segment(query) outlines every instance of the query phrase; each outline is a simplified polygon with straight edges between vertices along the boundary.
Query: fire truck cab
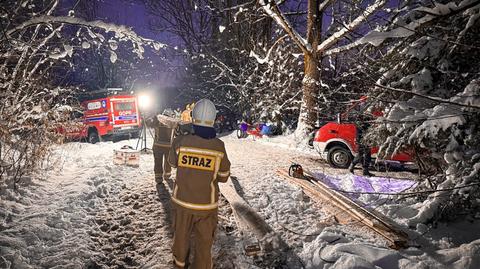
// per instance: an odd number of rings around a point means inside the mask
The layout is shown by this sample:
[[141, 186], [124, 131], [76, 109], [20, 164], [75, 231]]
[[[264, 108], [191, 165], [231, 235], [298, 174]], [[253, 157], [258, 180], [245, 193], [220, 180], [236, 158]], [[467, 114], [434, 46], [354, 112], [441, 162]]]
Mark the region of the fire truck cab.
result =
[[[313, 141], [313, 145], [316, 150], [332, 167], [341, 168], [348, 168], [353, 160], [353, 156], [358, 154], [357, 128], [355, 124], [347, 121], [343, 122], [342, 119], [347, 118], [349, 113], [357, 109], [357, 113], [364, 113], [361, 107], [367, 99], [366, 97], [362, 97], [359, 101], [355, 102], [348, 108], [346, 112], [341, 115], [339, 115], [337, 121], [331, 121], [320, 127], [315, 133]], [[413, 158], [408, 152], [401, 152], [392, 156], [384, 161], [393, 161], [403, 163], [412, 162]], [[372, 158], [376, 158], [379, 148], [377, 147], [372, 147], [371, 150]], [[383, 116], [382, 111], [373, 111], [371, 116], [378, 117]]]
[[82, 102], [82, 106], [84, 110], [83, 122], [84, 126], [81, 136], [87, 139], [88, 142], [93, 143], [99, 142], [101, 138], [110, 138], [115, 139], [121, 136], [137, 136], [139, 133], [141, 124], [138, 106], [138, 102], [136, 96], [132, 95], [115, 95], [106, 97]]
[[[356, 140], [358, 130], [355, 124], [351, 123], [347, 123], [329, 122], [321, 127], [316, 131], [313, 143], [314, 148], [319, 152], [323, 159], [325, 159], [332, 167], [341, 168], [348, 168], [353, 159], [353, 155], [358, 154], [358, 144]], [[390, 157], [388, 160], [401, 162], [403, 163], [412, 161], [412, 157], [407, 153], [401, 152]], [[372, 158], [377, 158], [378, 147], [372, 147], [371, 150]]]

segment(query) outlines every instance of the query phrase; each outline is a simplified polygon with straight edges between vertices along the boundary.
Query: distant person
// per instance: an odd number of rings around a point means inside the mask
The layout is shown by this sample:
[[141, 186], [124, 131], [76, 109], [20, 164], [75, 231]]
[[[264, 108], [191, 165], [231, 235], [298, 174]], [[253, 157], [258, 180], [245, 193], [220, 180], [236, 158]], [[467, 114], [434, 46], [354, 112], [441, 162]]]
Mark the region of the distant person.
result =
[[213, 268], [211, 250], [214, 240], [214, 234], [217, 226], [219, 189], [218, 182], [226, 182], [230, 174], [230, 162], [227, 155], [224, 144], [220, 139], [216, 138], [216, 132], [213, 127], [216, 116], [216, 108], [210, 100], [202, 99], [194, 106], [192, 114], [194, 134], [181, 135], [175, 138], [172, 144], [168, 159], [171, 166], [177, 168], [175, 184], [172, 197], [173, 211], [174, 235], [172, 251], [174, 258], [174, 264], [176, 268], [184, 268], [188, 264], [191, 234], [194, 233], [194, 240], [195, 254], [191, 268]]
[[193, 107], [189, 104], [187, 104], [185, 110], [182, 112], [181, 117], [181, 121], [186, 122], [191, 122], [192, 120], [191, 114], [192, 110]]
[[358, 146], [358, 154], [354, 158], [352, 162], [349, 167], [350, 173], [354, 174], [354, 169], [357, 164], [360, 163], [362, 164], [363, 176], [375, 176], [371, 172], [370, 174], [369, 169], [371, 162], [371, 147], [364, 142], [363, 135], [370, 125], [365, 122], [358, 123], [357, 121], [356, 125], [357, 129], [356, 138], [356, 142]]
[[173, 129], [164, 124], [159, 122], [158, 118], [155, 115], [152, 122], [153, 122], [152, 127], [154, 127], [155, 133], [153, 148], [154, 162], [154, 170], [155, 180], [157, 184], [162, 183], [163, 180], [170, 178], [171, 174], [171, 167], [167, 161], [168, 153], [170, 150], [171, 145], [173, 136]]

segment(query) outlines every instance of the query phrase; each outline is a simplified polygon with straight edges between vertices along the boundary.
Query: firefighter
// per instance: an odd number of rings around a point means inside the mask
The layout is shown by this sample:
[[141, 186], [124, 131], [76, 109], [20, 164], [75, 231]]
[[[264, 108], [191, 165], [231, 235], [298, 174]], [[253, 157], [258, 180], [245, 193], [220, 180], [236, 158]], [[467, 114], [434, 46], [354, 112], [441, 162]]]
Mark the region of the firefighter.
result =
[[369, 167], [371, 163], [371, 148], [368, 144], [363, 141], [363, 136], [364, 132], [368, 129], [368, 123], [364, 122], [360, 124], [356, 124], [357, 128], [356, 139], [358, 146], [358, 154], [354, 158], [352, 162], [349, 167], [350, 173], [354, 174], [354, 168], [358, 163], [362, 163], [363, 176], [375, 176], [369, 172]]
[[188, 262], [189, 245], [191, 233], [194, 233], [194, 251], [195, 255], [193, 261], [192, 268], [213, 268], [211, 250], [217, 223], [218, 208], [219, 182], [226, 182], [230, 174], [230, 162], [227, 156], [224, 144], [220, 139], [216, 138], [216, 132], [213, 127], [216, 116], [216, 108], [210, 100], [202, 99], [195, 106], [192, 113], [194, 134], [177, 136], [173, 141], [168, 160], [171, 166], [177, 168], [176, 177], [172, 200], [174, 215], [173, 219], [174, 235], [172, 250], [173, 254], [173, 262], [176, 268], [184, 268]]
[[191, 115], [193, 107], [193, 102], [192, 105], [188, 104], [186, 105], [186, 109], [182, 112], [181, 116], [181, 120], [184, 122], [190, 122], [192, 121], [192, 117]]
[[173, 135], [173, 129], [159, 122], [157, 117], [153, 117], [153, 126], [155, 129], [155, 135], [153, 147], [154, 161], [154, 167], [155, 179], [156, 183], [161, 183], [165, 179], [170, 178], [171, 174], [171, 167], [167, 161], [168, 153], [170, 149]]

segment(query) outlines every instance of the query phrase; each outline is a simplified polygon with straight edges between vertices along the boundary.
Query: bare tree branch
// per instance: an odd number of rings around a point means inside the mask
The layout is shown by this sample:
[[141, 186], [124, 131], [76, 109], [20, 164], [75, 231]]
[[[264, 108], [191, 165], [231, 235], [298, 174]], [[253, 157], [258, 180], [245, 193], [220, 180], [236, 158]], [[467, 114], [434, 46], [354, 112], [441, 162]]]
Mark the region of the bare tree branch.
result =
[[259, 4], [262, 6], [263, 10], [281, 26], [298, 46], [299, 46], [302, 51], [307, 52], [311, 52], [311, 47], [303, 37], [292, 27], [287, 18], [284, 17], [284, 16], [276, 4], [271, 2], [266, 5], [265, 0], [259, 0]]
[[407, 94], [417, 96], [421, 98], [427, 99], [438, 103], [444, 103], [453, 105], [458, 106], [480, 110], [480, 106], [474, 105], [463, 104], [461, 103], [455, 102], [445, 99], [440, 98], [417, 93], [403, 89], [395, 88], [375, 83], [375, 86], [379, 87], [383, 89]]
[[318, 52], [323, 52], [332, 46], [340, 39], [348, 33], [359, 27], [363, 23], [364, 23], [366, 19], [374, 13], [385, 5], [387, 1], [385, 0], [376, 1], [370, 6], [366, 8], [360, 16], [359, 16], [344, 28], [342, 30], [338, 31], [331, 36], [325, 40], [316, 48]]
[[[421, 18], [410, 23], [404, 26], [400, 25], [396, 28], [386, 32], [381, 32], [373, 31], [361, 38], [354, 42], [347, 45], [331, 49], [324, 52], [326, 56], [335, 54], [347, 51], [351, 49], [367, 43], [371, 43], [378, 46], [385, 40], [388, 38], [403, 38], [408, 37], [416, 33], [420, 33], [416, 29], [436, 19], [443, 18], [455, 15], [468, 9], [476, 7], [480, 5], [480, 0], [478, 0], [471, 3], [459, 6], [455, 9], [449, 9], [450, 13], [435, 13], [434, 9], [428, 9], [424, 8], [417, 10], [427, 14]], [[452, 43], [452, 41], [444, 41]]]

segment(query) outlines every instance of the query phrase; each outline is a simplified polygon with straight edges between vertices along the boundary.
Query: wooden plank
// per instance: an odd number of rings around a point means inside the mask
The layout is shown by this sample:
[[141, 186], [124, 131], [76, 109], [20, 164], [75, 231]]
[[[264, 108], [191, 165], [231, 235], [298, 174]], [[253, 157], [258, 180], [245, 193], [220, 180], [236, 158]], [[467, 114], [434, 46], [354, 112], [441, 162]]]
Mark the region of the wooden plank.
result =
[[[328, 187], [327, 185], [320, 181], [313, 181], [311, 182], [306, 180], [294, 178], [289, 176], [287, 171], [282, 169], [283, 170], [278, 170], [277, 175], [278, 174], [294, 184], [298, 185], [308, 191], [307, 195], [314, 193], [312, 198], [319, 199], [319, 198], [325, 200], [322, 202], [328, 202], [332, 204], [336, 207], [347, 213], [352, 217], [365, 225], [389, 241], [391, 247], [396, 249], [406, 247], [408, 240], [408, 235], [400, 229], [390, 221], [386, 221], [387, 217], [383, 216], [379, 216], [378, 212], [367, 210], [342, 194]], [[312, 175], [312, 173], [305, 173]]]
[[[361, 214], [368, 214], [376, 220], [375, 224], [380, 225], [385, 229], [402, 237], [408, 241], [408, 237], [407, 233], [402, 230], [397, 224], [381, 213], [372, 209], [365, 208], [354, 201], [350, 199], [343, 194], [332, 189], [321, 181], [318, 181], [313, 184], [318, 185], [323, 189], [331, 191], [335, 194], [336, 198], [337, 197], [348, 205], [355, 207], [355, 209], [361, 211], [360, 215]], [[315, 178], [313, 173], [304, 168], [304, 174]]]
[[337, 210], [340, 208], [331, 206], [328, 202], [330, 199], [330, 197], [319, 191], [314, 187], [314, 185], [307, 181], [289, 176], [286, 170], [280, 169], [282, 170], [277, 170], [277, 174], [281, 176], [293, 184], [300, 186], [307, 195], [314, 201], [322, 205], [322, 209], [327, 210], [330, 214], [334, 215], [337, 220], [340, 224], [347, 224], [353, 220], [349, 214], [343, 209]]
[[270, 232], [269, 226], [262, 225], [263, 223], [260, 216], [252, 209], [249, 206], [243, 198], [237, 192], [231, 182], [226, 182], [228, 183], [219, 184], [220, 191], [230, 205], [234, 214], [235, 221], [242, 237], [242, 242], [245, 253], [248, 256], [259, 255], [262, 251], [262, 247], [260, 244], [259, 239], [261, 239]]
[[[247, 236], [252, 233], [255, 237], [264, 254], [268, 253], [264, 259], [270, 260], [267, 264], [279, 263], [283, 265], [287, 265], [287, 268], [301, 268], [302, 266], [300, 260], [287, 244], [283, 241], [265, 221], [254, 209], [250, 207], [246, 201], [240, 196], [231, 181], [236, 179], [234, 178], [226, 183], [219, 184], [220, 192], [230, 204], [239, 227], [247, 237], [247, 241], [252, 239]], [[247, 253], [252, 249], [255, 253], [256, 248], [252, 245], [244, 245], [244, 248]]]

